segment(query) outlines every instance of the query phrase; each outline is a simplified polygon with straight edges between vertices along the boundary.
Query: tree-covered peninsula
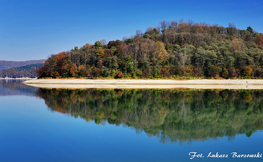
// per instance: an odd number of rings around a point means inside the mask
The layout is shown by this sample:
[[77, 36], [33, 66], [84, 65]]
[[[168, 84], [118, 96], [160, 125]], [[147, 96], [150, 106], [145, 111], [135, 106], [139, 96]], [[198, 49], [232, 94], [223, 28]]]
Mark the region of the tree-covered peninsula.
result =
[[56, 78], [80, 77], [91, 78], [183, 78], [189, 78], [193, 77], [204, 78], [263, 78], [263, 33], [259, 33], [249, 27], [245, 30], [237, 29], [233, 23], [229, 23], [229, 27], [220, 26], [216, 24], [212, 25], [205, 23], [194, 23], [190, 20], [185, 23], [183, 20], [170, 22], [162, 20], [156, 28], [148, 27], [144, 33], [140, 30], [136, 30], [136, 35], [129, 38], [124, 37], [122, 41], [119, 40], [106, 42], [106, 40], [96, 41], [94, 45], [86, 44], [80, 48], [76, 47], [69, 51], [50, 56], [42, 67], [37, 70], [38, 78], [45, 78], [49, 77]]

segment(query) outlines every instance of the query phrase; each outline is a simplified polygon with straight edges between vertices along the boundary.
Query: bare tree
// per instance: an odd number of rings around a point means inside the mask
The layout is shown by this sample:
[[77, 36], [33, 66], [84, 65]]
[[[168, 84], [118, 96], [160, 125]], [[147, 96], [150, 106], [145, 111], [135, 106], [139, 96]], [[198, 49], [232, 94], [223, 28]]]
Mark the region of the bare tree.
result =
[[142, 36], [142, 31], [138, 29], [137, 31], [136, 29], [136, 36]]
[[170, 26], [170, 22], [169, 21], [161, 20], [159, 23], [162, 30], [165, 29], [166, 29]]
[[183, 65], [183, 72], [185, 75], [185, 64], [187, 60], [187, 53], [184, 51], [179, 53], [180, 59], [181, 60], [180, 63], [182, 67]]
[[180, 18], [179, 23], [183, 23], [184, 19], [183, 21], [183, 18]]
[[107, 43], [108, 42], [104, 39], [100, 40], [100, 41], [102, 45], [106, 45]]
[[182, 48], [179, 53], [178, 55], [180, 62], [179, 60], [179, 65], [183, 67], [183, 72], [185, 75], [185, 66], [189, 59], [189, 54], [188, 56], [189, 49], [183, 48]]
[[220, 26], [216, 23], [215, 23], [212, 25], [217, 27]]
[[171, 25], [172, 29], [176, 30], [178, 25], [178, 22], [176, 21], [171, 21]]
[[167, 30], [170, 26], [171, 26], [171, 25], [170, 21], [166, 21]]
[[162, 30], [165, 29], [166, 29], [166, 21], [165, 20], [161, 20], [159, 23]]
[[235, 24], [232, 22], [229, 23], [229, 28], [227, 28], [227, 30], [228, 34], [232, 35], [237, 33], [237, 30]]
[[233, 22], [229, 22], [229, 27], [232, 28], [236, 28], [235, 24]]
[[153, 28], [151, 26], [147, 28], [146, 32], [149, 32], [153, 30]]
[[161, 31], [160, 28], [159, 24], [156, 28], [159, 32]]
[[193, 25], [194, 24], [192, 19], [188, 19], [188, 23], [189, 25]]
[[122, 40], [125, 41], [127, 38], [125, 35]]

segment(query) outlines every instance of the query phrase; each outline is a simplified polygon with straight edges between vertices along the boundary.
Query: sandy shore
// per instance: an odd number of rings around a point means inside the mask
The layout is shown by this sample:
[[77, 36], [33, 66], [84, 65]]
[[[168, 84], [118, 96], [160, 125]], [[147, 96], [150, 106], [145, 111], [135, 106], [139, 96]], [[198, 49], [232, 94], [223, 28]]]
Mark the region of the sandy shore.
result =
[[263, 80], [251, 79], [228, 79], [224, 80], [208, 79], [186, 80], [159, 79], [129, 79], [34, 79], [23, 82], [28, 85], [41, 88], [56, 88], [79, 89], [95, 88], [106, 89], [108, 88], [113, 89], [123, 88], [134, 89], [173, 89], [179, 88], [202, 89], [263, 89]]

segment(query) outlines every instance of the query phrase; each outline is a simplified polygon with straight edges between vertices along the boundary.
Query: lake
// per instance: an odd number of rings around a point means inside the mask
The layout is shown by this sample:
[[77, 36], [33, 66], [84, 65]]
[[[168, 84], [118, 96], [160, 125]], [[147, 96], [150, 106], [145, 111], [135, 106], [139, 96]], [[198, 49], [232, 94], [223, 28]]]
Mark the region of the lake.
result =
[[0, 161], [103, 161], [204, 161], [263, 161], [263, 90], [209, 90], [187, 89], [155, 90], [143, 89], [86, 89], [82, 90], [60, 89], [41, 89], [25, 85], [19, 80], [0, 80], [0, 144]]

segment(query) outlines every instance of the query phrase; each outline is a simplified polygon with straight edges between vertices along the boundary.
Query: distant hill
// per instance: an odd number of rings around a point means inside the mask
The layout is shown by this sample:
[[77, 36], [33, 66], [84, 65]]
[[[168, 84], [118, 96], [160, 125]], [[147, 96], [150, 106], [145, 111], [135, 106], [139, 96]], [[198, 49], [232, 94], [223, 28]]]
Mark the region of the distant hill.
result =
[[45, 61], [45, 59], [40, 59], [42, 60], [37, 60], [21, 61], [8, 61], [0, 60], [0, 71], [4, 70], [5, 69], [9, 69], [11, 68], [23, 66], [33, 64], [44, 63]]
[[37, 67], [38, 69], [39, 67], [44, 65], [43, 63], [39, 63], [37, 64], [32, 64], [24, 66], [14, 68], [6, 69], [2, 71], [0, 71], [0, 78], [4, 78], [6, 77], [13, 78], [17, 78], [26, 77], [33, 78], [37, 77], [36, 71]]

